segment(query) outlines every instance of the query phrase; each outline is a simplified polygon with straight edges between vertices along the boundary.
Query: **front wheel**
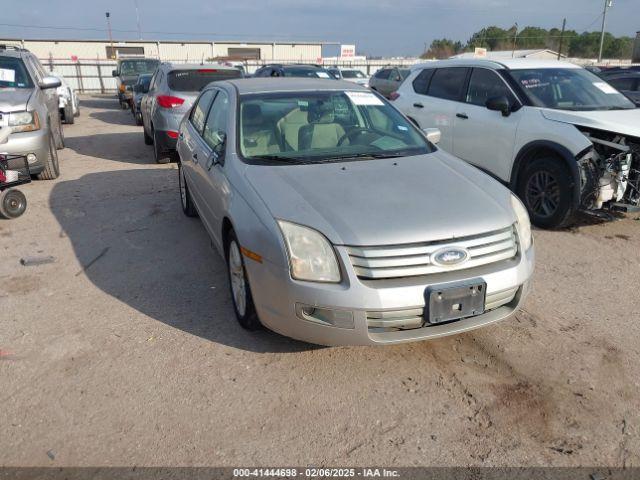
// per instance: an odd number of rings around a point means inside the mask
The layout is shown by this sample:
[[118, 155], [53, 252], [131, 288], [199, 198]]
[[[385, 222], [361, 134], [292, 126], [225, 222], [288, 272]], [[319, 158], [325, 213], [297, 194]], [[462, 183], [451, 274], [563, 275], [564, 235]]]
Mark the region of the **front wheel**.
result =
[[245, 268], [240, 246], [234, 231], [229, 232], [229, 239], [226, 251], [226, 256], [228, 269], [228, 277], [234, 309], [237, 321], [244, 329], [251, 330], [257, 330], [261, 328], [261, 324], [258, 318], [255, 308]]
[[520, 177], [517, 193], [529, 212], [532, 223], [536, 226], [542, 228], [557, 228], [565, 225], [575, 211], [572, 191], [574, 187], [574, 181], [568, 169], [559, 158], [551, 157], [544, 157], [532, 161], [526, 165]]
[[25, 196], [20, 190], [10, 189], [0, 193], [0, 216], [10, 219], [19, 217], [25, 212], [27, 205], [27, 201]]
[[55, 141], [53, 138], [53, 134], [49, 133], [49, 151], [45, 163], [44, 170], [38, 174], [37, 178], [41, 180], [51, 180], [56, 178], [60, 175], [58, 156]]

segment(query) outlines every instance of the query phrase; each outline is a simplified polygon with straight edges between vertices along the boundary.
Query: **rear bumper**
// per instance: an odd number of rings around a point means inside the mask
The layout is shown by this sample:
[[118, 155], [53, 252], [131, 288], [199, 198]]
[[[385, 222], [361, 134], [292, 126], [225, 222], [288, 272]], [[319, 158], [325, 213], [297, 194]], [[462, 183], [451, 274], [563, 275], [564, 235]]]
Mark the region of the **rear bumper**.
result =
[[156, 134], [155, 138], [155, 142], [157, 142], [159, 150], [162, 152], [175, 151], [176, 149], [177, 138], [173, 138], [169, 136], [167, 131], [154, 130]]

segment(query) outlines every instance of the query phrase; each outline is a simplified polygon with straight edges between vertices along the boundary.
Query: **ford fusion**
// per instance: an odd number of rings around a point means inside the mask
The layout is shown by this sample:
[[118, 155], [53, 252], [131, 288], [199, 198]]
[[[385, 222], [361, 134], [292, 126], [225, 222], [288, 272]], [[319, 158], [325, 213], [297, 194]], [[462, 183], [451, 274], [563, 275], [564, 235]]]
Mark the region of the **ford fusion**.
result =
[[521, 202], [497, 181], [457, 158], [437, 149], [427, 138], [437, 139], [437, 131], [422, 132], [377, 94], [350, 82], [315, 79], [263, 78], [210, 83], [181, 123], [178, 145], [180, 198], [185, 215], [200, 217], [213, 242], [226, 261], [233, 307], [239, 324], [250, 330], [263, 326], [293, 338], [324, 345], [376, 345], [422, 340], [463, 332], [507, 318], [515, 312], [527, 294], [535, 260], [529, 218]]

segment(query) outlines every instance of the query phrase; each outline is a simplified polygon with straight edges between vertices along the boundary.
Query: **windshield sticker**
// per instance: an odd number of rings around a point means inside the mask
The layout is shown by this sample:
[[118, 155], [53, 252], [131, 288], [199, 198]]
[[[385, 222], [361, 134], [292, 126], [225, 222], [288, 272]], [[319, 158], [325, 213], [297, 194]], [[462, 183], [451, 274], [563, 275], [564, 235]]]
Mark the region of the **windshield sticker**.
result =
[[371, 145], [379, 148], [383, 150], [389, 150], [400, 149], [407, 146], [404, 142], [389, 136], [384, 136], [370, 143]]
[[297, 101], [298, 107], [302, 107], [305, 108], [309, 106], [309, 102], [305, 100], [299, 100]]
[[618, 94], [618, 91], [613, 87], [607, 83], [603, 82], [593, 82], [593, 85], [606, 94]]
[[15, 82], [15, 70], [11, 69], [6, 69], [0, 68], [0, 81], [11, 82]]
[[321, 78], [330, 78], [329, 74], [325, 72], [316, 72], [317, 76]]
[[361, 92], [347, 91], [346, 94], [354, 104], [358, 106], [363, 105], [372, 105], [381, 106], [385, 104], [381, 101], [378, 97], [372, 93], [366, 92]]
[[398, 130], [403, 131], [408, 131], [408, 128], [407, 127], [402, 125], [398, 125], [397, 128]]

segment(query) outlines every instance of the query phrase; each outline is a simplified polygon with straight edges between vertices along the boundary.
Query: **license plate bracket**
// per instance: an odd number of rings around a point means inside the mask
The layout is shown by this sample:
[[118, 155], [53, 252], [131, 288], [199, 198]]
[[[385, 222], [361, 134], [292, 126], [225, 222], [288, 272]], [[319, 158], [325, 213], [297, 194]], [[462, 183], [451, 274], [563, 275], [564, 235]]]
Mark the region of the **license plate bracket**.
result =
[[474, 280], [462, 283], [430, 286], [426, 289], [425, 293], [427, 309], [425, 317], [426, 321], [430, 324], [437, 324], [482, 314], [485, 310], [486, 284], [483, 280]]

